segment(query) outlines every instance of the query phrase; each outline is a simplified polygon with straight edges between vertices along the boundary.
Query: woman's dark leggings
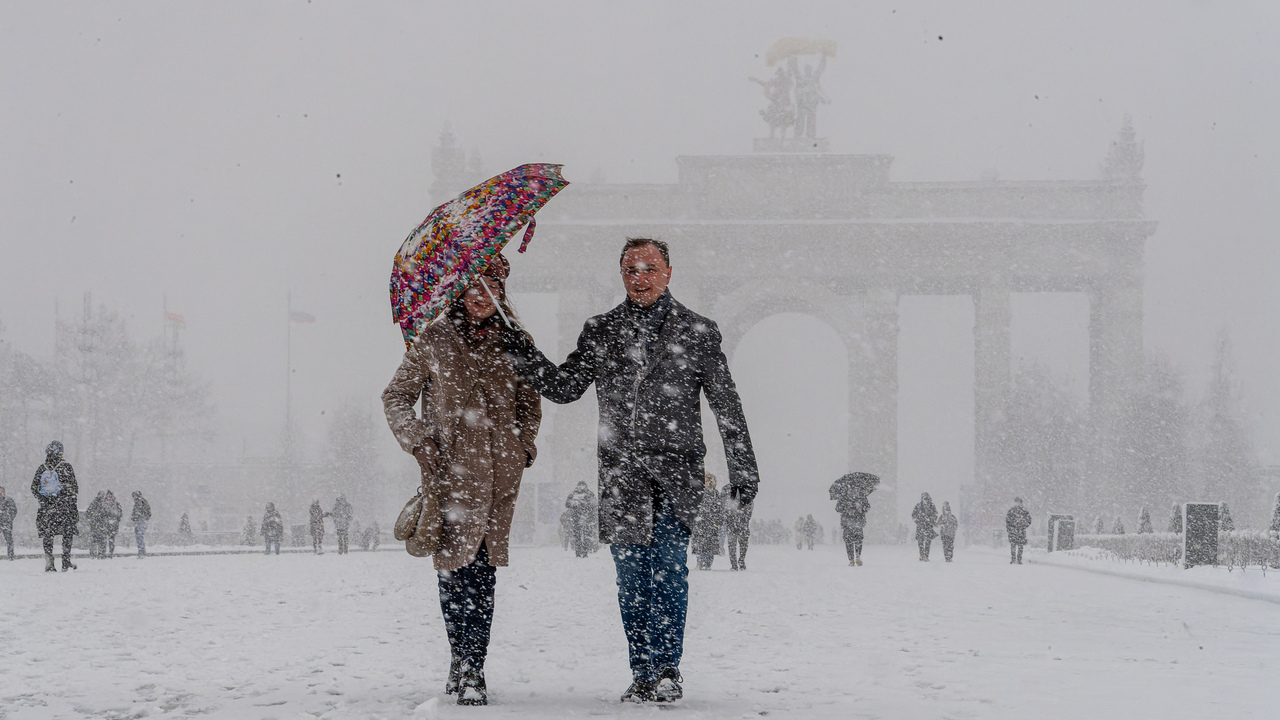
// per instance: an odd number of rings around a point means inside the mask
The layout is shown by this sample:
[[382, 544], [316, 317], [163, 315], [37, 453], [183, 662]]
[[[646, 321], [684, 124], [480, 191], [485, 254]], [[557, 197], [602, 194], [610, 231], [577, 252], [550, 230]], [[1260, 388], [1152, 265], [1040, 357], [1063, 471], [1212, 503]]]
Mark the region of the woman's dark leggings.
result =
[[494, 607], [494, 593], [496, 581], [496, 568], [489, 565], [486, 545], [482, 542], [475, 559], [471, 564], [454, 571], [438, 572], [439, 597], [447, 635], [453, 655], [461, 659], [470, 660], [473, 664], [483, 666], [487, 654]]

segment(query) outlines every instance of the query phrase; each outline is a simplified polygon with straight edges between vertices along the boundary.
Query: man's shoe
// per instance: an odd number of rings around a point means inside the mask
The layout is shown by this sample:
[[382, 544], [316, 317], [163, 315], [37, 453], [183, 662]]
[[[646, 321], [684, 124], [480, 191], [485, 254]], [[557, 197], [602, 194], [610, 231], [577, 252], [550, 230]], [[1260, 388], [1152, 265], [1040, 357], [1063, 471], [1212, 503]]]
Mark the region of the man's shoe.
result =
[[656, 683], [651, 680], [636, 678], [620, 698], [622, 702], [642, 703], [655, 700], [655, 691]]
[[463, 660], [460, 664], [457, 697], [457, 704], [464, 706], [482, 706], [487, 705], [487, 689], [482, 666], [470, 660]]
[[669, 667], [663, 669], [660, 674], [660, 678], [654, 690], [654, 701], [659, 702], [673, 702], [682, 698], [683, 694], [681, 684], [682, 678], [677, 668]]

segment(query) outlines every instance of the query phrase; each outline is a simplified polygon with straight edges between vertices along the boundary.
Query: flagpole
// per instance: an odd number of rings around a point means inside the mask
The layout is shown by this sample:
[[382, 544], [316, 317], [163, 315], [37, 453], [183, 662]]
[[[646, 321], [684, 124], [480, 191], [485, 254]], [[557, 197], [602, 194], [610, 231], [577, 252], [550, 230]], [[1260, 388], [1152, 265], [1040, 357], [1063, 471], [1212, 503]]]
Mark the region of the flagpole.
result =
[[286, 374], [286, 432], [291, 433], [291, 377], [292, 373], [291, 364], [292, 309], [291, 296], [291, 289], [288, 293], [286, 321], [287, 333]]

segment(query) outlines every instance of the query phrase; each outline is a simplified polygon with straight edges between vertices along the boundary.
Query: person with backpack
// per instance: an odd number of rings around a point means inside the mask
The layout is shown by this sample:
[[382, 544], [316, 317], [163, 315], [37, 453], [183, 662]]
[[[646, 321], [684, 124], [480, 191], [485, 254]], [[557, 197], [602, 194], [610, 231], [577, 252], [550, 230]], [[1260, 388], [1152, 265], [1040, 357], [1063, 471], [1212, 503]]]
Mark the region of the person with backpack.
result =
[[131, 514], [131, 519], [134, 525], [136, 543], [139, 558], [146, 558], [145, 542], [144, 538], [151, 515], [151, 510], [149, 504], [140, 491], [133, 491], [132, 496], [134, 503]]
[[46, 561], [46, 572], [56, 572], [53, 554], [53, 536], [62, 535], [62, 568], [63, 572], [76, 567], [71, 561], [72, 543], [77, 531], [78, 515], [78, 486], [72, 466], [63, 457], [64, 447], [61, 442], [54, 440], [46, 447], [46, 461], [37, 468], [31, 487], [32, 494], [39, 502], [36, 519], [37, 531], [42, 538]]
[[0, 487], [0, 534], [3, 534], [6, 542], [8, 559], [14, 561], [14, 549], [12, 531], [13, 521], [17, 514], [16, 504], [12, 498], [6, 496], [6, 491], [4, 487]]
[[269, 502], [266, 506], [261, 528], [261, 533], [265, 542], [265, 554], [270, 555], [274, 544], [275, 555], [279, 555], [281, 542], [284, 534], [284, 525], [282, 516], [276, 509], [273, 502]]

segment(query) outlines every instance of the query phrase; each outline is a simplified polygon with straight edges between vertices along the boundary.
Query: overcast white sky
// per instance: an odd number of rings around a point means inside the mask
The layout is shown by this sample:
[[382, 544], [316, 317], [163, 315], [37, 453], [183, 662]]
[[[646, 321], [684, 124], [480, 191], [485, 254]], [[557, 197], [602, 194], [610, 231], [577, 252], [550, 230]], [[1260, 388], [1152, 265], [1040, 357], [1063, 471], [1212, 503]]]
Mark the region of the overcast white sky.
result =
[[[224, 446], [270, 453], [283, 421], [286, 292], [318, 321], [295, 329], [295, 415], [314, 444], [324, 435], [323, 411], [352, 396], [372, 403], [403, 352], [385, 297], [390, 260], [400, 241], [429, 211], [430, 150], [447, 121], [465, 147], [478, 147], [492, 174], [530, 160], [563, 162], [570, 181], [601, 175], [610, 182], [672, 182], [676, 155], [744, 153], [762, 131], [760, 89], [745, 78], [767, 72], [761, 57], [774, 40], [789, 35], [830, 38], [840, 46], [822, 81], [831, 103], [820, 110], [819, 129], [836, 152], [893, 154], [893, 180], [970, 180], [994, 170], [1003, 180], [1092, 178], [1127, 112], [1146, 146], [1146, 215], [1161, 223], [1146, 252], [1146, 346], [1171, 356], [1195, 389], [1204, 386], [1215, 332], [1229, 328], [1262, 462], [1280, 463], [1280, 379], [1276, 373], [1280, 206], [1280, 5], [1264, 2], [1195, 2], [819, 3], [793, 2], [490, 3], [378, 2], [0, 3], [0, 318], [13, 345], [39, 355], [52, 347], [54, 306], [78, 313], [83, 292], [123, 312], [139, 339], [159, 332], [163, 300], [188, 319], [184, 338], [192, 367], [213, 382]], [[1023, 351], [1057, 354], [1053, 332], [1016, 339]]]

